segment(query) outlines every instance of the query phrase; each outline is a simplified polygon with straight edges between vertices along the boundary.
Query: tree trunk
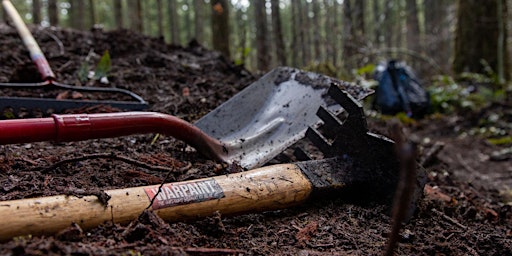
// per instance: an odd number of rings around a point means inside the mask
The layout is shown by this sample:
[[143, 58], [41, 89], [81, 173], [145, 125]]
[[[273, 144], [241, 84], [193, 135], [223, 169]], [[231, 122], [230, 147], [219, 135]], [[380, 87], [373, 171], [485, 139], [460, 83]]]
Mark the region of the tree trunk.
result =
[[162, 38], [164, 37], [163, 26], [163, 17], [162, 2], [161, 0], [157, 0], [157, 21], [158, 37]]
[[309, 65], [311, 61], [311, 44], [312, 46], [310, 32], [311, 32], [310, 28], [309, 9], [309, 3], [305, 0], [299, 7], [301, 11], [302, 27], [301, 25], [302, 41], [303, 61], [305, 65]]
[[230, 58], [229, 28], [229, 8], [227, 0], [211, 0], [212, 14], [212, 41], [214, 49], [223, 53], [226, 58]]
[[313, 31], [313, 39], [314, 55], [313, 60], [317, 63], [319, 63], [322, 59], [322, 53], [321, 49], [325, 47], [321, 47], [320, 27], [320, 18], [321, 20], [320, 11], [320, 2], [318, 1], [312, 1], [313, 21], [312, 19]]
[[444, 69], [450, 69], [449, 61], [452, 51], [450, 44], [453, 40], [453, 34], [450, 30], [451, 27], [447, 18], [448, 14], [447, 10], [449, 6], [447, 0], [425, 0], [423, 9], [424, 9], [425, 22], [424, 47], [426, 54], [437, 62]]
[[351, 4], [351, 0], [345, 0], [343, 3], [343, 27], [344, 25], [343, 34], [343, 56], [345, 69], [348, 71], [351, 67], [349, 65], [349, 61], [354, 55], [356, 51], [356, 46], [353, 35], [355, 34], [354, 29], [355, 31], [352, 15], [353, 10]]
[[195, 38], [198, 42], [202, 43], [203, 39], [203, 19], [204, 17], [203, 12], [203, 8], [204, 0], [194, 0], [194, 10], [195, 15], [194, 19], [195, 29]]
[[142, 13], [142, 5], [141, 0], [130, 0], [129, 3], [131, 3], [130, 8], [130, 17], [131, 23], [130, 25], [133, 30], [138, 32], [141, 33], [143, 32]]
[[95, 1], [94, 0], [90, 0], [88, 1], [89, 5], [90, 22], [90, 26], [92, 29], [96, 23], [96, 13], [95, 4], [94, 6]]
[[407, 32], [406, 36], [407, 40], [407, 48], [415, 52], [420, 52], [422, 47], [421, 43], [423, 43], [419, 40], [420, 32], [418, 14], [418, 10], [416, 0], [406, 0], [406, 26]]
[[123, 15], [122, 4], [122, 0], [114, 0], [114, 16], [115, 24], [117, 29], [120, 29], [124, 27], [123, 22]]
[[[455, 46], [455, 52], [453, 64], [454, 73], [473, 72], [486, 74], [485, 65], [481, 64], [483, 59], [495, 73], [498, 69], [498, 44], [506, 45], [506, 36], [501, 37], [502, 42], [498, 42], [500, 38], [499, 33], [498, 15], [504, 16], [503, 21], [507, 20], [506, 16], [507, 12], [506, 4], [506, 0], [488, 0], [484, 6], [479, 0], [458, 0], [458, 10], [457, 15], [458, 21], [456, 29]], [[502, 57], [503, 59], [504, 70], [509, 70], [508, 54], [504, 53]], [[498, 1], [502, 1], [502, 13], [498, 14]], [[505, 78], [509, 78], [508, 71]]]
[[59, 25], [58, 10], [57, 4], [57, 0], [48, 0], [48, 11], [49, 21], [51, 26], [57, 26]]
[[85, 27], [84, 22], [85, 24], [84, 17], [84, 10], [85, 8], [84, 1], [80, 0], [73, 0], [71, 1], [70, 2], [70, 18], [71, 16], [70, 23], [71, 27], [76, 29], [79, 30], [84, 30]]
[[179, 24], [176, 0], [168, 0], [168, 7], [169, 23], [171, 34], [171, 43], [176, 45], [180, 45], [181, 44], [179, 34]]
[[291, 27], [292, 31], [291, 50], [290, 48], [292, 59], [292, 66], [297, 67], [301, 66], [300, 65], [299, 61], [300, 57], [299, 56], [300, 52], [298, 50], [299, 45], [298, 43], [300, 40], [300, 26], [299, 21], [300, 23], [298, 6], [300, 0], [292, 0], [291, 3]]
[[257, 62], [257, 66], [258, 70], [263, 71], [267, 71], [270, 65], [270, 61], [268, 40], [267, 17], [266, 12], [265, 1], [259, 0], [255, 0], [251, 2], [254, 4], [255, 17], [256, 33]]
[[273, 31], [275, 46], [275, 52], [278, 66], [279, 65], [286, 65], [286, 57], [285, 53], [286, 51], [283, 38], [283, 33], [281, 23], [281, 17], [280, 13], [279, 0], [271, 0], [271, 7], [272, 19]]
[[39, 25], [41, 21], [41, 4], [40, 0], [33, 0], [32, 16], [32, 20], [33, 24], [35, 24]]

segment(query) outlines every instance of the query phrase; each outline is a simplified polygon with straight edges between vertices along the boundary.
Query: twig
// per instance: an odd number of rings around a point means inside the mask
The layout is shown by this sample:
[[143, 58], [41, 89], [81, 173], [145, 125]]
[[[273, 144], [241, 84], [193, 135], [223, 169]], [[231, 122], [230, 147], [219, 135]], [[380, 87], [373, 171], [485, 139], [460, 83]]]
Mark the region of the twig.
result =
[[189, 248], [183, 248], [184, 251], [188, 253], [198, 254], [203, 255], [207, 255], [212, 254], [210, 255], [227, 254], [234, 254], [232, 255], [243, 253], [246, 251], [236, 249], [218, 248], [195, 248], [191, 247]]
[[59, 56], [65, 55], [64, 54], [65, 52], [63, 43], [62, 42], [58, 37], [51, 33], [46, 30], [44, 30], [44, 33], [51, 37], [58, 45], [59, 49]]
[[94, 154], [91, 154], [62, 160], [51, 165], [46, 167], [38, 167], [33, 169], [42, 169], [41, 172], [44, 173], [48, 172], [61, 166], [70, 163], [94, 159], [102, 159], [102, 158], [118, 160], [130, 164], [143, 168], [150, 170], [162, 172], [167, 172], [174, 171], [176, 168], [171, 168], [160, 166], [156, 166], [152, 165], [130, 158], [124, 156], [120, 156], [113, 153], [98, 153]]
[[415, 145], [411, 142], [406, 142], [402, 133], [402, 127], [397, 121], [392, 124], [391, 133], [395, 142], [395, 149], [400, 165], [400, 175], [395, 194], [392, 212], [392, 228], [384, 254], [385, 255], [390, 256], [394, 254], [394, 250], [398, 243], [400, 235], [400, 231], [403, 221], [405, 221], [410, 210], [411, 200], [412, 200], [416, 184], [416, 162], [417, 150]]
[[[162, 181], [159, 187], [157, 192], [151, 200], [150, 204], [146, 207], [146, 210], [153, 206], [154, 201], [162, 190], [163, 185], [165, 184], [167, 180], [170, 175], [174, 170], [170, 170], [172, 171], [169, 171]], [[179, 169], [179, 172], [183, 172], [188, 169], [193, 165], [189, 162], [186, 166]]]
[[453, 224], [457, 226], [462, 229], [466, 230], [467, 228], [468, 227], [464, 225], [459, 222], [453, 218], [450, 217], [436, 209], [432, 209], [432, 213], [433, 212], [437, 214], [443, 218], [444, 220], [448, 221]]
[[462, 166], [468, 171], [472, 173], [478, 173], [477, 171], [467, 164], [467, 162], [463, 159], [461, 154], [459, 153], [457, 153], [457, 159]]
[[424, 168], [425, 167], [431, 164], [434, 159], [444, 147], [446, 145], [442, 142], [436, 142], [424, 155], [421, 159], [420, 162], [420, 166], [421, 164]]

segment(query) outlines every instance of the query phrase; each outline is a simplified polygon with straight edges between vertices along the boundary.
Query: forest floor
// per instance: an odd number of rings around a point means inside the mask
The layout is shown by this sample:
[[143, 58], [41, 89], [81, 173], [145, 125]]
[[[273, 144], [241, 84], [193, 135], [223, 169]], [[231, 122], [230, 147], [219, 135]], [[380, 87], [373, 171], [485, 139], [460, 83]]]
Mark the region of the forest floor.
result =
[[[289, 209], [229, 217], [218, 214], [194, 221], [167, 223], [149, 211], [128, 225], [106, 223], [90, 230], [83, 230], [73, 225], [55, 235], [17, 237], [0, 244], [0, 254], [5, 255], [209, 255], [380, 255], [385, 247], [390, 229], [389, 205], [381, 203], [358, 203], [332, 198], [311, 201]], [[512, 101], [499, 104], [493, 104], [477, 113], [432, 116], [407, 125], [408, 133], [420, 139], [420, 158], [430, 157], [425, 164], [428, 178], [425, 194], [411, 220], [404, 225], [396, 253], [400, 255], [512, 255], [512, 157], [510, 153], [495, 157], [495, 153], [508, 148], [491, 145], [484, 137], [471, 133], [481, 120], [498, 113], [509, 135], [512, 118]], [[109, 50], [113, 66], [109, 73], [110, 85], [130, 90], [140, 95], [150, 103], [149, 110], [174, 115], [192, 122], [210, 111], [259, 77], [193, 42], [185, 47], [171, 46], [158, 39], [146, 37], [126, 30], [106, 32], [100, 30], [81, 32], [60, 29], [32, 27], [32, 31], [55, 71], [58, 81], [71, 84], [79, 84], [79, 71], [85, 62], [94, 68], [105, 50]], [[152, 144], [154, 135], [138, 135], [124, 137], [65, 143], [41, 142], [0, 146], [0, 201], [80, 192], [85, 194], [100, 190], [160, 184], [168, 172], [132, 165], [124, 161], [101, 158], [94, 158], [53, 166], [63, 160], [102, 153], [133, 159], [151, 166], [192, 166], [181, 172], [172, 173], [167, 181], [180, 181], [231, 173], [233, 169], [209, 160], [194, 152], [182, 151], [184, 143], [163, 135]], [[31, 82], [40, 79], [15, 30], [5, 25], [0, 25], [0, 82]], [[387, 135], [387, 120], [368, 118], [370, 130]], [[88, 113], [113, 111], [107, 107], [81, 109]], [[429, 155], [429, 150], [443, 144], [440, 153]], [[11, 96], [16, 92], [1, 90], [0, 96]], [[52, 94], [45, 97], [66, 97], [65, 94]], [[38, 114], [25, 113], [27, 117]]]

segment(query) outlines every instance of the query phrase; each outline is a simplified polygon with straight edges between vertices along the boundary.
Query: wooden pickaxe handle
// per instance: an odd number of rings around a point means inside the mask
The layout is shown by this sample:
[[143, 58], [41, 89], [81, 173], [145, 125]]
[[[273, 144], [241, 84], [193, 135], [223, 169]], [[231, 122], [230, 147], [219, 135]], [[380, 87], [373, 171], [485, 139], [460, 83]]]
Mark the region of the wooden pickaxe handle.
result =
[[47, 60], [36, 41], [30, 32], [26, 25], [17, 11], [13, 5], [9, 0], [3, 0], [3, 5], [4, 9], [7, 14], [11, 19], [21, 38], [23, 42], [29, 51], [31, 59], [35, 64], [43, 80], [52, 80], [56, 78]]
[[[303, 173], [298, 165], [292, 164], [281, 164], [255, 169], [250, 171], [196, 180], [164, 184], [150, 208], [154, 210], [163, 219], [170, 222], [209, 216], [218, 211], [223, 215], [231, 215], [239, 213], [280, 209], [299, 204], [308, 198], [312, 190], [312, 184]], [[75, 223], [84, 229], [91, 229], [103, 223], [111, 221], [116, 223], [125, 224], [135, 219], [149, 206], [151, 201], [159, 189], [159, 185], [110, 190], [105, 192], [111, 197], [107, 205], [102, 205], [96, 196], [87, 196], [81, 197], [62, 195], [0, 202], [0, 240], [4, 241], [16, 236], [32, 234], [36, 235], [53, 234]]]

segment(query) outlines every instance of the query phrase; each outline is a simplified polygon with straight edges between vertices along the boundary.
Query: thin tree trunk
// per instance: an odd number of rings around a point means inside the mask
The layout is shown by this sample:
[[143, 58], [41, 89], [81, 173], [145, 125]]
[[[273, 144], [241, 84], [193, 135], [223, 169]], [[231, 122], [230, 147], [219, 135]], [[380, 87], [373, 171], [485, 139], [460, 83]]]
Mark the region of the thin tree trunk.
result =
[[256, 34], [257, 59], [257, 66], [258, 70], [263, 71], [267, 71], [269, 68], [270, 61], [268, 39], [267, 20], [265, 4], [265, 1], [259, 0], [251, 1], [254, 5], [255, 16]]
[[114, 0], [114, 16], [115, 24], [117, 29], [121, 29], [124, 27], [123, 22], [123, 17], [122, 4], [122, 0]]
[[33, 24], [35, 24], [39, 25], [41, 21], [41, 4], [40, 0], [33, 0], [32, 3], [33, 3], [32, 10], [32, 20]]
[[300, 39], [300, 33], [299, 31], [300, 27], [299, 20], [298, 1], [301, 1], [299, 0], [292, 0], [291, 3], [291, 9], [292, 13], [291, 18], [291, 27], [292, 31], [291, 50], [292, 62], [292, 66], [297, 67], [299, 67], [300, 63], [299, 62], [299, 56], [300, 52], [298, 50], [298, 43]]
[[321, 20], [320, 12], [319, 1], [312, 1], [312, 6], [313, 14], [314, 16], [312, 21], [313, 23], [313, 37], [314, 55], [315, 55], [313, 59], [318, 63], [322, 59], [322, 55], [321, 48], [325, 48], [320, 45], [321, 41], [320, 34], [320, 18]]
[[421, 48], [421, 42], [419, 39], [420, 32], [418, 14], [418, 10], [416, 0], [407, 0], [406, 2], [407, 18], [406, 16], [407, 40], [407, 48], [416, 52], [419, 52]]
[[157, 0], [157, 23], [158, 33], [158, 37], [162, 38], [164, 37], [163, 26], [163, 15], [162, 6], [162, 2], [161, 0]]
[[312, 46], [310, 32], [311, 32], [310, 28], [309, 9], [309, 3], [306, 1], [304, 1], [301, 6], [301, 10], [302, 24], [301, 31], [303, 39], [302, 44], [303, 42], [303, 48], [302, 46], [303, 54], [303, 60], [306, 65], [309, 65], [311, 61], [311, 44]]
[[350, 0], [345, 0], [343, 3], [343, 27], [344, 25], [343, 34], [344, 35], [343, 42], [343, 56], [345, 68], [348, 70], [350, 68], [349, 65], [348, 60], [350, 60], [355, 53], [355, 44], [353, 36], [355, 34], [354, 29], [354, 25], [352, 17], [352, 11], [353, 13], [351, 2]]
[[212, 41], [214, 49], [223, 53], [226, 58], [230, 58], [230, 44], [228, 39], [229, 37], [229, 8], [227, 0], [211, 0], [212, 14]]
[[142, 13], [142, 5], [141, 0], [130, 0], [131, 5], [129, 5], [131, 10], [130, 14], [131, 24], [130, 23], [131, 29], [141, 33], [143, 32]]
[[90, 23], [91, 21], [90, 27], [93, 27], [96, 23], [96, 9], [94, 3], [96, 2], [93, 0], [89, 0], [88, 2], [89, 4]]
[[57, 4], [57, 0], [48, 0], [48, 11], [49, 21], [51, 26], [57, 26], [59, 25], [58, 10]]
[[176, 0], [168, 0], [168, 8], [169, 22], [171, 34], [171, 43], [176, 45], [180, 45], [181, 44], [179, 34], [179, 24], [177, 8], [176, 4]]
[[194, 10], [195, 15], [194, 19], [195, 27], [195, 38], [198, 42], [202, 43], [203, 39], [203, 15], [203, 8], [204, 0], [194, 0]]
[[69, 11], [69, 17], [71, 17], [68, 21], [69, 25], [73, 28], [79, 30], [84, 30], [84, 22], [85, 24], [84, 17], [84, 7], [85, 9], [84, 2], [81, 0], [70, 0], [69, 2], [70, 6]]
[[275, 46], [275, 52], [278, 66], [279, 65], [286, 65], [286, 58], [285, 53], [286, 51], [283, 38], [283, 34], [282, 30], [280, 13], [279, 0], [271, 0], [271, 7], [272, 19], [273, 31]]

